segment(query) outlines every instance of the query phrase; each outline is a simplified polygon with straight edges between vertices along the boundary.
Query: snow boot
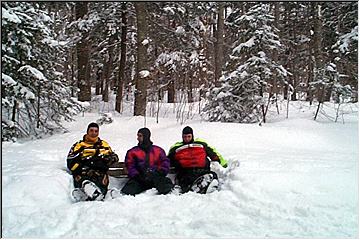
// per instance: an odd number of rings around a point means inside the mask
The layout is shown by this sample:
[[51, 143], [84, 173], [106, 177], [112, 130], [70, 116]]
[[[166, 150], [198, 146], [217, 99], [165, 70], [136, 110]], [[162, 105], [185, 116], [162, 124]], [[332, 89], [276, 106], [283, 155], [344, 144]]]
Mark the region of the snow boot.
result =
[[175, 185], [171, 191], [171, 194], [177, 195], [181, 195], [182, 191], [181, 187], [179, 185]]
[[86, 181], [83, 181], [82, 186], [84, 192], [88, 197], [87, 201], [88, 200], [103, 200], [104, 198], [104, 196], [101, 191], [99, 187], [94, 183], [88, 180], [84, 180]]
[[218, 190], [219, 185], [219, 181], [217, 179], [213, 179], [208, 186], [205, 193], [210, 193], [215, 191]]
[[112, 198], [110, 199], [113, 199], [117, 198], [123, 195], [120, 190], [115, 188], [112, 188], [108, 190], [107, 195], [108, 195]]
[[[203, 194], [207, 193], [207, 190], [210, 185], [213, 181], [213, 180], [217, 180], [213, 183], [212, 188], [216, 188], [218, 185], [218, 181], [219, 180], [215, 179], [215, 174], [213, 173], [207, 173], [197, 178], [192, 185], [190, 189], [191, 191], [199, 193], [203, 193]], [[210, 191], [210, 188], [209, 191], [210, 192], [214, 191], [215, 190]]]
[[73, 189], [71, 193], [72, 199], [76, 202], [82, 201], [86, 201], [88, 198], [88, 197], [84, 191], [80, 188], [76, 188], [74, 189]]

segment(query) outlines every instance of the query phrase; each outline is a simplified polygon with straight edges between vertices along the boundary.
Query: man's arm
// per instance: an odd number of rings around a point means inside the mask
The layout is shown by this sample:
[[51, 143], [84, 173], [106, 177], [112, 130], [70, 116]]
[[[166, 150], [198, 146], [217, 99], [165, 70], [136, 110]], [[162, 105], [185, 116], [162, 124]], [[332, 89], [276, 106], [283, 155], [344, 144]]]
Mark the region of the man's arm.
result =
[[161, 171], [160, 169], [161, 174], [166, 175], [168, 174], [170, 167], [170, 159], [166, 156], [165, 152], [161, 147], [160, 149], [160, 154], [159, 158], [161, 166]]
[[176, 168], [174, 169], [179, 169], [180, 167], [179, 163], [175, 160], [175, 157], [176, 149], [182, 145], [184, 144], [182, 142], [178, 142], [176, 143], [172, 146], [171, 147], [168, 154], [168, 158], [170, 159], [170, 166]]
[[73, 144], [73, 145], [70, 150], [67, 157], [67, 168], [73, 173], [81, 169], [81, 159], [83, 147], [80, 146], [80, 141]]
[[119, 161], [119, 159], [118, 155], [114, 152], [112, 150], [109, 144], [104, 140], [102, 140], [102, 150], [100, 150], [100, 157], [101, 157], [104, 162], [105, 160], [106, 165], [109, 166]]
[[128, 175], [130, 178], [134, 178], [134, 177], [139, 175], [139, 171], [136, 169], [136, 165], [134, 157], [134, 152], [133, 154], [132, 150], [129, 150], [126, 155], [125, 158], [125, 164], [128, 171]]
[[217, 150], [213, 147], [209, 145], [204, 141], [199, 139], [198, 139], [195, 141], [202, 143], [205, 147], [206, 152], [208, 157], [213, 161], [215, 161], [219, 162], [221, 166], [226, 168], [228, 163]]

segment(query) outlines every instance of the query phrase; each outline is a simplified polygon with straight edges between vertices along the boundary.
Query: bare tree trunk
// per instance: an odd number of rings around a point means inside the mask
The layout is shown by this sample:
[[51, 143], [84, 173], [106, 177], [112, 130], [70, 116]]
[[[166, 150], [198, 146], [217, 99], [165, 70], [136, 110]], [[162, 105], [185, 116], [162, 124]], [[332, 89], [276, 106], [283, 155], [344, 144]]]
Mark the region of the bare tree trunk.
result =
[[[291, 99], [292, 101], [296, 101], [297, 99], [297, 95], [298, 77], [297, 59], [297, 47], [295, 44], [293, 47], [293, 57], [291, 60], [291, 72], [293, 73], [292, 78], [293, 92], [291, 96]], [[296, 39], [296, 32], [294, 28], [293, 31], [293, 39]]]
[[115, 110], [120, 113], [121, 111], [121, 106], [123, 95], [123, 89], [125, 73], [126, 55], [126, 44], [127, 26], [126, 5], [126, 3], [122, 3], [122, 19], [121, 36], [120, 57], [119, 72], [117, 86], [116, 101], [115, 106]]
[[217, 18], [216, 44], [215, 42], [215, 85], [219, 87], [220, 85], [219, 79], [221, 76], [222, 68], [224, 60], [224, 9], [224, 3], [220, 2], [218, 3], [219, 5]]
[[[263, 102], [261, 105], [261, 110], [263, 117], [262, 122], [265, 123], [266, 123], [266, 115], [265, 106]], [[260, 90], [260, 95], [263, 99], [264, 95], [264, 87], [265, 86], [261, 85]]]
[[[66, 79], [70, 86], [71, 96], [72, 97], [76, 96], [75, 95], [75, 90], [76, 82], [75, 78], [74, 61], [74, 47], [69, 47], [66, 51], [66, 59], [64, 63], [64, 71], [66, 78]], [[70, 7], [70, 9], [66, 8], [66, 12], [67, 11], [71, 12], [68, 14], [69, 18], [69, 22], [73, 22], [75, 16], [74, 7]]]
[[[201, 55], [201, 65], [199, 67], [199, 84], [200, 88], [199, 95], [199, 101], [201, 101], [201, 98], [204, 92], [205, 92], [204, 90], [206, 87], [206, 73], [207, 65], [206, 60], [204, 55]], [[208, 40], [207, 39], [206, 37], [204, 42]], [[204, 46], [204, 50], [205, 48], [207, 46]]]
[[89, 58], [90, 60], [91, 50], [90, 43], [87, 48], [88, 50], [88, 64], [86, 66], [86, 78], [88, 87], [89, 95], [90, 101], [91, 99], [91, 64]]
[[[309, 36], [310, 40], [307, 45], [307, 58], [308, 56], [307, 63], [307, 90], [307, 94], [306, 101], [308, 101], [310, 105], [312, 105], [314, 93], [311, 84], [314, 80], [314, 68], [315, 70], [314, 64], [313, 57], [312, 59], [314, 49], [313, 44], [314, 46], [314, 40], [312, 36], [311, 35]], [[311, 3], [307, 9], [306, 21], [309, 23], [307, 29], [307, 31], [310, 35], [312, 28], [313, 30], [313, 24], [312, 20], [313, 16], [313, 6]]]
[[207, 54], [207, 59], [212, 59], [211, 63], [213, 70], [214, 68], [214, 73], [210, 75], [208, 81], [209, 85], [217, 83], [216, 82], [215, 69], [216, 61], [215, 63], [216, 47], [217, 28], [217, 24], [215, 21], [217, 14], [215, 13], [209, 15], [211, 19], [210, 21], [211, 27], [211, 32], [210, 30], [209, 37], [210, 39], [215, 39], [215, 41], [213, 40], [211, 46], [211, 50], [210, 47], [208, 48], [209, 52]]
[[104, 84], [102, 94], [102, 99], [104, 102], [108, 102], [109, 100], [109, 87], [110, 69], [110, 59], [107, 60], [104, 67], [104, 72], [103, 76], [104, 76], [103, 82]]
[[175, 88], [174, 79], [173, 75], [172, 75], [169, 83], [167, 88], [168, 92], [168, 103], [174, 103], [175, 101]]
[[146, 20], [147, 13], [146, 2], [134, 2], [136, 12], [137, 24], [137, 69], [136, 74], [135, 93], [134, 116], [145, 116], [146, 112], [147, 83], [147, 78], [139, 74], [143, 71], [148, 71], [147, 60], [147, 48], [148, 44], [146, 41], [148, 33], [147, 24], [147, 18]]
[[100, 94], [103, 94], [104, 88], [105, 71], [104, 69], [105, 67], [105, 63], [106, 65], [105, 61], [104, 61], [101, 74], [100, 77], [101, 75], [99, 83], [100, 87]]
[[[274, 22], [274, 26], [279, 30], [280, 13], [279, 8], [279, 2], [274, 2], [274, 17], [275, 15]], [[272, 89], [270, 89], [270, 92], [277, 94], [278, 94], [278, 79], [273, 79], [272, 82]], [[276, 51], [274, 51], [273, 54], [273, 58], [275, 62], [278, 62], [279, 60], [278, 52]], [[281, 31], [279, 31], [279, 37], [281, 40]]]
[[101, 82], [102, 78], [102, 71], [100, 67], [97, 69], [96, 76], [96, 83], [95, 94], [98, 95], [102, 94], [100, 90], [102, 81]]
[[105, 79], [104, 78], [105, 84], [105, 86], [103, 90], [103, 100], [104, 102], [108, 102], [109, 100], [109, 88], [112, 70], [113, 62], [113, 55], [112, 57], [113, 51], [113, 36], [111, 36], [109, 42], [109, 44], [107, 52], [108, 58], [104, 68], [105, 74], [104, 73]]
[[323, 66], [322, 52], [321, 50], [322, 44], [322, 40], [321, 38], [322, 34], [320, 10], [320, 3], [316, 2], [312, 2], [313, 7], [314, 25], [314, 45], [313, 43], [314, 51], [315, 65], [315, 69], [321, 69]]
[[[285, 13], [284, 11], [285, 17], [284, 15], [285, 20], [285, 24], [289, 24], [290, 20], [290, 14], [291, 10], [290, 6], [288, 2], [287, 2], [283, 4], [285, 4]], [[285, 100], [289, 100], [289, 82], [291, 81], [288, 81], [288, 83], [286, 83], [283, 89], [283, 93], [284, 97]], [[285, 68], [287, 69], [291, 69], [289, 67], [290, 63], [289, 59], [287, 59], [285, 64]], [[289, 58], [290, 52], [292, 50], [288, 49], [286, 54], [287, 56], [287, 58]], [[289, 47], [290, 49], [290, 46]]]
[[157, 105], [156, 116], [156, 123], [159, 123], [159, 117], [160, 107], [161, 95], [161, 91], [159, 88], [158, 93]]
[[75, 94], [76, 81], [75, 72], [75, 63], [74, 59], [75, 53], [74, 48], [70, 48], [68, 52], [68, 56], [69, 60], [68, 59], [70, 70], [69, 77], [71, 88], [71, 96], [73, 97], [77, 96]]
[[[290, 59], [292, 68], [292, 71], [290, 71], [294, 74], [292, 75], [293, 83], [293, 92], [291, 96], [291, 100], [294, 101], [298, 100], [297, 99], [297, 92], [298, 82], [298, 78], [299, 72], [298, 74], [297, 55], [298, 53], [297, 44], [292, 44], [292, 51], [290, 51], [294, 54], [292, 54], [293, 58]], [[295, 26], [292, 30], [293, 35], [292, 39], [294, 40], [298, 38], [296, 29]], [[296, 21], [298, 17], [298, 15], [297, 10], [296, 8], [294, 12], [295, 16]]]
[[308, 71], [307, 88], [307, 94], [306, 101], [309, 101], [310, 105], [312, 105], [313, 99], [313, 93], [311, 85], [312, 81], [313, 83], [314, 72], [314, 68], [312, 58], [311, 47], [309, 43], [308, 52], [309, 50], [308, 57]]
[[188, 92], [188, 103], [194, 102], [193, 101], [193, 87], [192, 74], [189, 74], [188, 77], [188, 82], [187, 80], [188, 86], [187, 85]]
[[18, 103], [15, 99], [14, 101], [14, 104], [12, 110], [12, 114], [11, 121], [15, 122], [16, 120], [16, 114], [18, 111], [17, 112]]
[[64, 64], [63, 66], [63, 70], [65, 78], [68, 83], [70, 83], [70, 87], [72, 85], [71, 82], [71, 73], [69, 68], [71, 65], [70, 59], [71, 61], [69, 54], [70, 56], [70, 52], [68, 49], [66, 52], [66, 60], [62, 63]]
[[271, 101], [271, 96], [274, 94], [272, 93], [274, 92], [270, 91], [267, 103], [265, 109], [263, 104], [263, 110], [264, 122], [265, 124], [265, 118], [267, 114]]
[[[298, 99], [297, 96], [297, 88], [299, 80], [298, 81], [298, 76], [299, 75], [295, 74], [293, 76], [293, 92], [291, 96], [291, 100], [294, 101], [296, 101]], [[294, 65], [296, 65], [294, 64], [296, 63], [292, 64], [293, 68], [293, 71], [295, 71], [295, 69], [296, 69]]]
[[288, 84], [286, 84], [283, 89], [284, 91], [283, 92], [285, 101], [286, 100], [290, 97], [288, 95], [289, 89], [289, 88]]
[[[76, 45], [77, 51], [78, 73], [78, 86], [80, 90], [78, 97], [78, 101], [91, 101], [91, 88], [90, 83], [88, 78], [89, 62], [89, 50], [88, 48], [89, 44], [87, 38], [88, 34], [84, 33], [80, 41]], [[87, 14], [88, 10], [88, 2], [75, 2], [76, 18], [77, 20], [83, 17]]]
[[[321, 10], [321, 6], [319, 2], [312, 2], [312, 7], [314, 19], [314, 47], [315, 69], [315, 81], [320, 80], [318, 79], [322, 76], [321, 75], [319, 70], [323, 69], [323, 63], [321, 47], [322, 47], [322, 38], [321, 40], [322, 33], [322, 29], [321, 14], [320, 16]], [[317, 88], [318, 94], [317, 93], [318, 99], [318, 106], [314, 119], [315, 121], [317, 117], [322, 103], [323, 103], [324, 93], [325, 88], [322, 85], [319, 90]]]
[[37, 121], [36, 128], [39, 128], [40, 126], [40, 118], [41, 114], [40, 110], [41, 96], [41, 86], [40, 81], [38, 81], [37, 94], [38, 95], [37, 98], [37, 107], [36, 111], [37, 115], [36, 117]]
[[[203, 50], [204, 48], [202, 65], [200, 68], [200, 84], [203, 85], [203, 89], [207, 89], [209, 84], [209, 76], [207, 68], [208, 70], [209, 65], [211, 65], [210, 60], [211, 62], [210, 56], [211, 54], [210, 47], [208, 43], [209, 37], [211, 36], [208, 31], [205, 31], [203, 35]], [[199, 100], [202, 96], [202, 93], [206, 91], [201, 91], [200, 92]], [[209, 24], [209, 18], [207, 21], [207, 24]]]

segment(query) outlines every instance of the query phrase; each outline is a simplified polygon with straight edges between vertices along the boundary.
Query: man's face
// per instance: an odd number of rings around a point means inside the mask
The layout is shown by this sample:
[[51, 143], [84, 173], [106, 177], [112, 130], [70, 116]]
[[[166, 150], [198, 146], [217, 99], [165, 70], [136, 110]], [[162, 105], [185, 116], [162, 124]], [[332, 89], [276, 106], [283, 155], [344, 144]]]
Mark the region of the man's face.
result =
[[190, 143], [193, 137], [191, 133], [189, 134], [183, 134], [182, 136], [184, 144], [185, 143]]
[[93, 138], [98, 137], [99, 133], [99, 129], [95, 127], [90, 127], [87, 134], [91, 137]]
[[140, 144], [143, 142], [143, 134], [141, 133], [137, 133], [137, 139]]

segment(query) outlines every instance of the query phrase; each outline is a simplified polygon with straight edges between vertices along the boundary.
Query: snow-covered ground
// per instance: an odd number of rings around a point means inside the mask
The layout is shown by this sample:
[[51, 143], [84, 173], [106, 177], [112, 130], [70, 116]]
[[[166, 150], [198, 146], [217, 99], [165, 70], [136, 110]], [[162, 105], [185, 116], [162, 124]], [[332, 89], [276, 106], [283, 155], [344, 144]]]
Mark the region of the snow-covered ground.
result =
[[[45, 138], [18, 143], [2, 143], [2, 233], [4, 238], [219, 238], [357, 238], [359, 232], [358, 211], [358, 105], [351, 105], [352, 109], [335, 123], [324, 117], [320, 117], [318, 121], [311, 120], [315, 108], [302, 103], [292, 103], [288, 120], [284, 118], [285, 109], [281, 109], [282, 115], [261, 126], [257, 124], [215, 123], [205, 122], [196, 117], [181, 126], [174, 117], [160, 115], [158, 125], [155, 118], [147, 118], [146, 125], [151, 129], [153, 142], [168, 151], [173, 142], [181, 140], [181, 130], [186, 125], [193, 127], [195, 136], [206, 140], [231, 162], [236, 160], [240, 161], [240, 167], [236, 168], [230, 173], [225, 169], [218, 169], [225, 177], [221, 191], [205, 195], [190, 193], [179, 195], [157, 195], [151, 190], [136, 196], [121, 196], [115, 199], [107, 199], [102, 202], [88, 202], [72, 203], [69, 193], [72, 188], [72, 177], [64, 170], [66, 156], [72, 144], [81, 138], [90, 122], [95, 121], [101, 116], [95, 111], [77, 116], [75, 122], [64, 124], [70, 132]], [[115, 122], [100, 126], [100, 137], [108, 141], [122, 160], [127, 150], [137, 144], [136, 137], [137, 130], [144, 126], [144, 118], [112, 113]], [[111, 187], [121, 188], [125, 181], [111, 177]], [[331, 105], [326, 112], [331, 115]], [[173, 112], [169, 106], [168, 113]]]

